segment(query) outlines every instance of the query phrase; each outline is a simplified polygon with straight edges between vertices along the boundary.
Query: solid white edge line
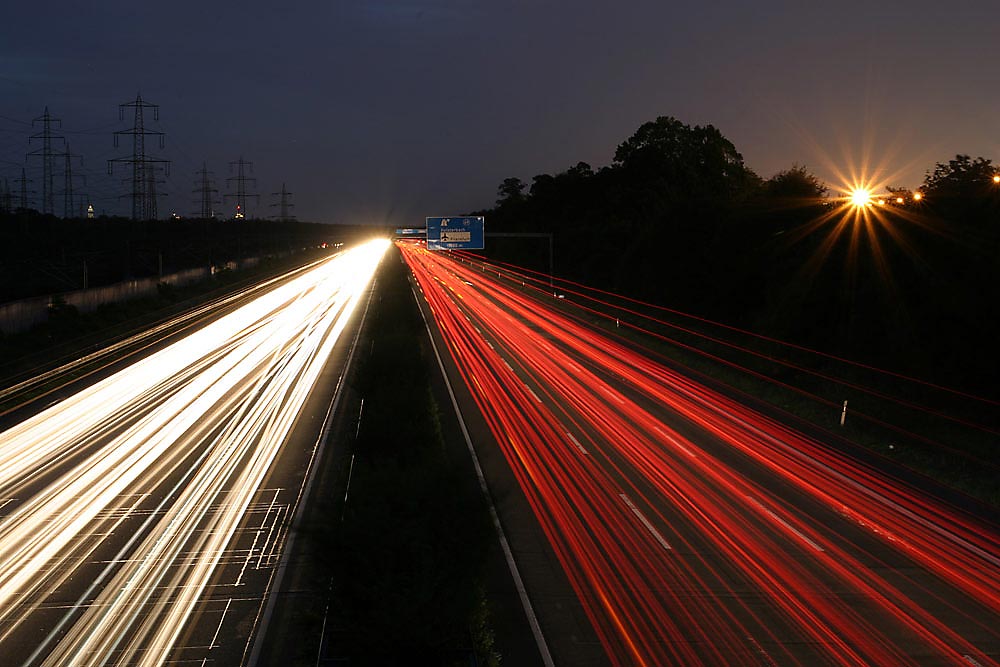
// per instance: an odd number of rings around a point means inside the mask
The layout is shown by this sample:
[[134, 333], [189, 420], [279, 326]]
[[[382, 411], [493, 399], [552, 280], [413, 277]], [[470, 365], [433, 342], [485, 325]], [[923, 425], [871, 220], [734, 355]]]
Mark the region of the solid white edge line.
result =
[[[356, 348], [365, 322], [377, 281], [378, 266], [368, 288], [368, 298], [352, 342], [342, 371], [337, 381], [333, 399], [324, 418], [323, 425], [314, 447], [313, 455], [307, 467], [305, 481], [295, 502], [295, 507], [290, 526], [300, 525], [306, 504], [304, 500], [309, 497], [316, 478], [314, 464], [321, 460], [332, 428], [332, 422], [343, 393], [342, 388], [352, 365]], [[287, 541], [281, 551], [281, 555], [265, 593], [267, 602], [262, 612], [255, 620], [253, 631], [253, 645], [245, 664], [252, 667], [258, 664], [267, 630], [277, 602], [276, 598], [288, 567], [288, 562], [295, 540], [295, 530], [289, 530]]]
[[510, 572], [544, 664], [548, 667], [556, 667], [552, 658], [518, 569], [491, 496], [477, 455], [441, 357], [425, 314], [415, 291], [413, 294], [425, 325], [431, 345], [469, 452], [472, 458], [481, 490], [488, 504], [493, 523]]

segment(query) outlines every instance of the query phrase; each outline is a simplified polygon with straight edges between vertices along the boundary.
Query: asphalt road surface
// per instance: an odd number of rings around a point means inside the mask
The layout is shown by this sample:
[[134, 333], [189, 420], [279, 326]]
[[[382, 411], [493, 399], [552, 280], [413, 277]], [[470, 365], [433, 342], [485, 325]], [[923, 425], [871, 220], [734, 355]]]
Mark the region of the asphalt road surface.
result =
[[529, 297], [513, 283], [414, 244], [400, 244], [428, 310], [464, 415], [545, 644], [556, 665], [1000, 665], [1000, 528], [988, 518], [973, 515], [663, 365]]
[[312, 451], [289, 436], [375, 271], [387, 243], [379, 242], [347, 250], [230, 313], [0, 433], [0, 661], [4, 665], [93, 665], [242, 664], [252, 636]]

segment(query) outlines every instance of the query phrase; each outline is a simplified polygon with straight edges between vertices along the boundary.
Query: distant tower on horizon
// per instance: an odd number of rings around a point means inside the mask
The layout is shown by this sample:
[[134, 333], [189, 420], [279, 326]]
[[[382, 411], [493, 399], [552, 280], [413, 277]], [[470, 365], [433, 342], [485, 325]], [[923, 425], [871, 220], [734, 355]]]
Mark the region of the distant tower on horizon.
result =
[[137, 94], [135, 101], [119, 104], [119, 119], [123, 121], [125, 108], [132, 108], [134, 117], [133, 128], [114, 132], [114, 145], [118, 148], [119, 136], [130, 135], [133, 140], [133, 152], [131, 158], [116, 158], [108, 160], [108, 175], [113, 173], [115, 163], [131, 164], [132, 168], [132, 177], [125, 180], [131, 184], [130, 195], [132, 201], [131, 220], [144, 220], [155, 219], [157, 214], [155, 179], [158, 165], [163, 165], [164, 173], [169, 176], [169, 160], [151, 157], [146, 153], [145, 136], [158, 136], [161, 151], [164, 146], [164, 133], [146, 129], [144, 121], [144, 109], [152, 109], [154, 122], [159, 120], [159, 106], [142, 100], [141, 95]]
[[46, 214], [54, 214], [54, 156], [52, 148], [52, 139], [60, 139], [64, 141], [64, 137], [52, 134], [52, 124], [57, 122], [61, 128], [61, 119], [52, 118], [46, 105], [43, 115], [32, 120], [32, 128], [36, 122], [42, 122], [42, 131], [31, 135], [29, 139], [29, 145], [33, 139], [41, 139], [42, 147], [26, 154], [26, 158], [31, 157], [41, 157], [43, 170], [42, 181], [42, 212]]
[[214, 205], [220, 201], [214, 196], [218, 193], [211, 178], [212, 172], [208, 171], [206, 163], [203, 162], [202, 169], [196, 172], [200, 179], [196, 183], [197, 189], [191, 191], [195, 194], [200, 194], [200, 202], [198, 199], [193, 203], [200, 203], [200, 210], [199, 217], [203, 219], [215, 218], [214, 209]]
[[0, 212], [7, 214], [12, 213], [12, 197], [10, 189], [9, 180], [4, 178], [2, 191], [0, 191]]
[[281, 192], [270, 193], [274, 196], [280, 196], [279, 202], [270, 204], [271, 207], [280, 206], [278, 216], [271, 216], [281, 222], [291, 222], [295, 220], [295, 216], [289, 215], [289, 209], [294, 207], [294, 204], [289, 203], [289, 199], [293, 193], [287, 191], [285, 183], [282, 183]]
[[[87, 196], [80, 194], [80, 204], [79, 208], [74, 206], [74, 200], [78, 197], [74, 192], [74, 177], [72, 171], [72, 158], [76, 157], [80, 159], [80, 163], [82, 167], [82, 157], [71, 152], [69, 143], [67, 141], [66, 145], [64, 169], [64, 213], [63, 217], [67, 219], [77, 216], [82, 217], [82, 209], [83, 201]], [[85, 176], [80, 176], [85, 186], [86, 182]]]
[[157, 193], [157, 174], [158, 168], [155, 164], [147, 168], [145, 173], [147, 181], [146, 194], [148, 198], [148, 205], [147, 216], [143, 219], [149, 219], [154, 220], [158, 218]]
[[15, 183], [20, 183], [20, 190], [18, 208], [27, 210], [29, 207], [28, 193], [33, 194], [36, 192], [27, 188], [28, 184], [34, 182], [26, 178], [26, 171], [24, 167], [22, 167], [22, 173], [20, 179], [15, 179]]
[[243, 219], [247, 217], [247, 209], [246, 202], [247, 198], [255, 198], [258, 205], [259, 203], [259, 194], [251, 193], [247, 193], [247, 185], [249, 180], [251, 187], [256, 187], [256, 178], [246, 176], [248, 170], [251, 174], [253, 170], [253, 163], [249, 161], [245, 161], [242, 156], [236, 161], [230, 162], [230, 169], [231, 173], [236, 166], [236, 176], [227, 178], [227, 186], [234, 181], [236, 182], [236, 192], [224, 194], [224, 199], [235, 199], [236, 204], [236, 208], [234, 216], [237, 219]]

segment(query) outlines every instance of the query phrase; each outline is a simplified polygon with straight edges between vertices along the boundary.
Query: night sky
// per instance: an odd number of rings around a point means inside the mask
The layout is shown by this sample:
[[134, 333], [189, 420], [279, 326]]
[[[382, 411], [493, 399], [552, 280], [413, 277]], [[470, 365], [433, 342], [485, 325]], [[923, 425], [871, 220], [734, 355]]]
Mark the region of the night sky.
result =
[[[798, 162], [834, 186], [867, 166], [877, 185], [919, 186], [925, 171], [959, 153], [1000, 159], [1000, 7], [989, 1], [838, 2], [505, 2], [359, 1], [299, 2], [68, 2], [6, 2], [0, 22], [0, 178], [18, 178], [26, 153], [42, 145], [28, 140], [30, 122], [48, 106], [74, 151], [83, 155], [87, 186], [98, 212], [129, 214], [124, 167], [108, 178], [106, 159], [129, 156], [129, 141], [114, 149], [111, 132], [132, 126], [118, 120], [118, 105], [137, 96], [160, 105], [160, 121], [146, 126], [166, 133], [164, 151], [152, 141], [151, 154], [173, 160], [159, 214], [196, 212], [195, 171], [206, 161], [221, 194], [228, 191], [229, 163], [241, 156], [253, 162], [261, 206], [249, 212], [263, 217], [277, 213], [271, 194], [287, 183], [298, 218], [325, 222], [417, 224], [427, 215], [453, 214], [492, 206], [503, 178], [558, 172], [582, 160], [597, 168], [611, 163], [615, 148], [644, 122], [669, 114], [690, 125], [713, 124], [738, 147], [748, 166], [765, 178]], [[28, 175], [41, 193], [40, 159], [30, 158]], [[60, 159], [55, 190], [62, 191]]]

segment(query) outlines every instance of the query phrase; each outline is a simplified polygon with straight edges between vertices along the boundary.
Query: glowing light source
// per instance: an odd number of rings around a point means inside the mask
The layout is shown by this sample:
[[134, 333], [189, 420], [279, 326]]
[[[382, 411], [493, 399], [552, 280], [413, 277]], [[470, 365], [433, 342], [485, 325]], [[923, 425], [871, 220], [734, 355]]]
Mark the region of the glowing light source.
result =
[[1000, 184], [1000, 175], [994, 175], [993, 178], [993, 182], [996, 183]]
[[914, 193], [913, 197], [915, 201], [920, 201], [923, 197], [922, 193], [918, 192]]
[[850, 200], [852, 205], [858, 207], [862, 207], [871, 203], [871, 194], [869, 190], [862, 188], [857, 188], [852, 191], [850, 195]]
[[903, 204], [904, 202], [904, 198], [902, 197], [897, 197], [896, 199], [896, 203], [899, 204]]

